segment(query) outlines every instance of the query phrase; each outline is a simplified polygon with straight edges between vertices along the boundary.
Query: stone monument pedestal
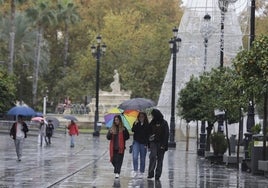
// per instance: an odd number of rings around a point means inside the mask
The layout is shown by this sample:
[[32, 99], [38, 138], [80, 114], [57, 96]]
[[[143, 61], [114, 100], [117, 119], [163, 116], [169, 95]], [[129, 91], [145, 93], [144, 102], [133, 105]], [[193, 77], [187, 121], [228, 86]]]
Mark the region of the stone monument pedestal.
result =
[[[100, 122], [104, 123], [104, 115], [107, 114], [108, 110], [112, 108], [117, 107], [123, 102], [130, 99], [131, 93], [131, 91], [126, 91], [120, 90], [119, 76], [117, 70], [115, 70], [114, 80], [110, 85], [110, 86], [112, 89], [112, 91], [111, 92], [99, 90], [99, 122]], [[89, 105], [90, 109], [89, 118], [90, 122], [94, 122], [96, 98], [92, 98], [92, 100], [90, 104]]]

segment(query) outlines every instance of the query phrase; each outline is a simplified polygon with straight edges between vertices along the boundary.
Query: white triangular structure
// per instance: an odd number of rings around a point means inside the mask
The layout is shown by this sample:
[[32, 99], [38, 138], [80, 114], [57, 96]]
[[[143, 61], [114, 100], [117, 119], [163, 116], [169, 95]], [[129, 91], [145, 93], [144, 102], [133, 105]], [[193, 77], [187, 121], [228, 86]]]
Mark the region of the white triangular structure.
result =
[[[190, 79], [191, 75], [200, 75], [204, 70], [204, 58], [205, 54], [204, 39], [201, 34], [200, 30], [204, 23], [204, 16], [208, 13], [211, 17], [211, 25], [214, 29], [214, 32], [208, 40], [206, 72], [212, 68], [220, 66], [220, 50], [221, 28], [221, 14], [218, 5], [217, 0], [188, 0], [184, 13], [179, 26], [178, 37], [182, 39], [181, 46], [177, 54], [176, 75], [176, 104], [178, 99], [178, 93]], [[224, 66], [230, 65], [232, 60], [242, 47], [242, 40], [243, 34], [241, 30], [236, 11], [235, 5], [229, 5], [228, 11], [225, 13], [224, 30]], [[172, 75], [172, 55], [171, 58], [164, 81], [162, 85], [157, 107], [163, 112], [166, 120], [170, 121], [171, 107]], [[180, 125], [181, 121], [180, 117], [176, 116], [176, 126]], [[237, 0], [242, 4], [247, 0]]]

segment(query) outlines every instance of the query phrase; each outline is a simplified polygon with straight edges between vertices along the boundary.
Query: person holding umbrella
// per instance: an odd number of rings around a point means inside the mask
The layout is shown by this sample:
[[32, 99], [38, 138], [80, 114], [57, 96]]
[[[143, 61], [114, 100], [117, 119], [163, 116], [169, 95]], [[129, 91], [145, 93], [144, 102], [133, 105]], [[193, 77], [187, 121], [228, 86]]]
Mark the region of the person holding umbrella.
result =
[[[142, 178], [145, 170], [145, 162], [147, 151], [147, 147], [149, 140], [149, 123], [147, 115], [145, 112], [139, 112], [136, 122], [135, 121], [132, 127], [132, 132], [134, 132], [133, 137], [132, 152], [133, 162], [134, 172], [133, 176], [136, 177]], [[138, 172], [138, 170], [139, 158], [140, 160], [140, 167]]]
[[18, 156], [18, 161], [21, 161], [22, 153], [22, 149], [25, 137], [26, 139], [27, 137], [28, 127], [26, 123], [23, 120], [21, 115], [18, 115], [18, 121], [13, 124], [10, 130], [10, 135], [14, 140], [16, 150], [17, 158]]
[[71, 120], [71, 122], [68, 126], [69, 134], [71, 139], [70, 140], [70, 147], [74, 147], [75, 135], [77, 135], [78, 137], [79, 133], [78, 127], [77, 124], [73, 121], [75, 120]]
[[152, 117], [152, 119], [150, 123], [149, 122], [150, 132], [149, 143], [150, 151], [149, 160], [148, 179], [153, 179], [151, 178], [155, 177], [155, 180], [159, 180], [162, 173], [163, 162], [165, 151], [169, 150], [168, 149], [169, 128], [168, 125], [167, 121], [163, 118], [163, 114], [157, 109], [153, 109], [151, 113]]
[[120, 173], [123, 161], [125, 149], [125, 143], [129, 138], [129, 133], [127, 129], [124, 125], [122, 119], [120, 115], [115, 115], [113, 121], [112, 127], [109, 130], [106, 136], [108, 140], [110, 140], [109, 148], [110, 154], [110, 161], [114, 167], [115, 179], [119, 178]]
[[40, 145], [42, 148], [44, 139], [46, 143], [48, 145], [47, 141], [45, 137], [46, 137], [46, 133], [47, 123], [48, 122], [44, 121], [44, 119], [41, 119], [41, 121], [39, 127], [39, 137]]

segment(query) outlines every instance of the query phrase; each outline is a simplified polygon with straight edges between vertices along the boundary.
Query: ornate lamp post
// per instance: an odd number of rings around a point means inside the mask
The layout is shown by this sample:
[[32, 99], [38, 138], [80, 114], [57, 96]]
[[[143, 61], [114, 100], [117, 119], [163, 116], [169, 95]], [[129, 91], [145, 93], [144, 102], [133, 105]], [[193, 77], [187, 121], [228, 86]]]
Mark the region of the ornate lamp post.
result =
[[[207, 54], [208, 40], [210, 36], [211, 36], [213, 32], [213, 28], [210, 24], [211, 16], [208, 14], [207, 13], [204, 17], [204, 23], [200, 30], [201, 34], [204, 39], [204, 50], [205, 48], [204, 55], [204, 71], [206, 71], [207, 58]], [[205, 133], [206, 128], [205, 125], [206, 125], [205, 121], [202, 121], [201, 125], [200, 142], [200, 147], [198, 151], [198, 155], [203, 156], [204, 156], [205, 152], [206, 144], [206, 131]]]
[[94, 58], [95, 56], [96, 60], [96, 91], [95, 98], [96, 96], [95, 109], [94, 125], [94, 129], [93, 136], [99, 136], [99, 130], [97, 129], [99, 121], [99, 78], [100, 60], [101, 56], [103, 56], [104, 55], [106, 51], [106, 47], [108, 47], [104, 44], [105, 43], [101, 44], [101, 39], [102, 39], [100, 35], [99, 34], [96, 38], [97, 42], [97, 46], [93, 45], [91, 47], [91, 51]]
[[219, 8], [221, 11], [221, 31], [220, 48], [220, 67], [223, 67], [224, 49], [224, 27], [225, 13], [226, 13], [228, 9], [228, 5], [231, 3], [234, 3], [238, 0], [218, 0], [218, 4]]
[[173, 58], [172, 71], [172, 92], [171, 105], [171, 109], [170, 128], [170, 134], [169, 147], [175, 148], [176, 147], [175, 138], [175, 100], [176, 82], [176, 67], [177, 53], [178, 53], [181, 42], [181, 38], [177, 37], [178, 32], [178, 28], [175, 27], [173, 30], [173, 38], [171, 38], [169, 42], [170, 50], [172, 54]]

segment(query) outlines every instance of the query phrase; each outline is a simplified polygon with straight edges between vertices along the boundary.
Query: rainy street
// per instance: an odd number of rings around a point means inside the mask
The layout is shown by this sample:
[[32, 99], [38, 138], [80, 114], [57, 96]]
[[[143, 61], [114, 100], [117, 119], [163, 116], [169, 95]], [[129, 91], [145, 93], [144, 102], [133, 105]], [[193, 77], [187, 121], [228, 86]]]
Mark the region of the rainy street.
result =
[[[189, 151], [185, 152], [186, 144], [184, 141], [177, 142], [177, 148], [170, 150], [165, 154], [163, 172], [160, 181], [148, 180], [145, 173], [143, 178], [131, 178], [132, 166], [132, 161], [131, 154], [126, 150], [125, 156], [119, 180], [114, 180], [113, 168], [109, 161], [108, 142], [104, 134], [99, 137], [94, 137], [90, 134], [81, 134], [75, 139], [75, 148], [70, 148], [69, 141], [69, 136], [63, 133], [55, 132], [51, 146], [46, 146], [40, 147], [38, 143], [38, 136], [34, 134], [28, 136], [24, 144], [22, 161], [18, 163], [15, 151], [14, 141], [5, 133], [1, 133], [0, 140], [0, 161], [0, 188], [7, 188], [12, 187], [17, 188], [28, 187], [26, 188], [47, 187], [77, 187], [81, 188], [94, 187], [106, 188], [109, 187], [155, 187], [159, 188], [196, 187], [228, 187], [263, 188], [268, 187], [268, 179], [263, 176], [256, 176], [246, 172], [242, 172], [234, 168], [228, 168], [224, 165], [218, 165], [212, 164], [205, 159], [197, 156], [196, 139], [190, 139]], [[131, 143], [132, 137], [127, 142], [127, 147]], [[147, 155], [146, 167], [148, 167], [148, 153]]]

